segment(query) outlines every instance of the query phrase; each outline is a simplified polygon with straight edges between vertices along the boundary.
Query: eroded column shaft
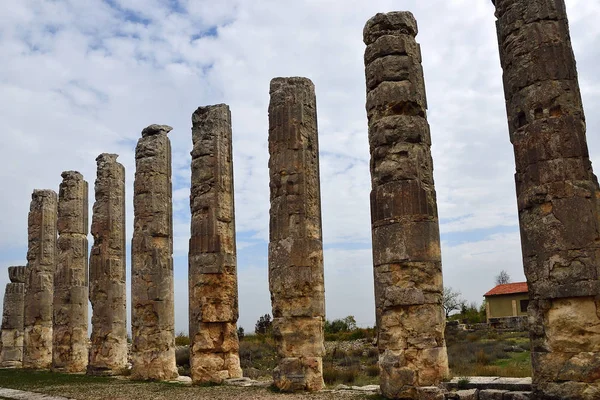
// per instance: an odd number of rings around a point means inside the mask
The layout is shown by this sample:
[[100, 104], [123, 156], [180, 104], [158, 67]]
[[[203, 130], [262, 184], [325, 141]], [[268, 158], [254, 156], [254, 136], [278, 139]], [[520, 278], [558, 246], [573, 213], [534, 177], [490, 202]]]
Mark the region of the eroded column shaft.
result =
[[516, 170], [515, 176], [524, 267], [529, 289], [530, 336], [532, 341], [533, 397], [539, 399], [590, 399], [600, 397], [600, 299], [600, 233], [599, 208], [600, 190], [589, 159], [585, 129], [585, 120], [569, 32], [564, 0], [496, 0], [497, 30], [505, 93], [510, 139], [514, 147]]
[[439, 230], [429, 127], [426, 117], [427, 107], [420, 48], [416, 42], [417, 24], [410, 12], [391, 12], [376, 15], [367, 22], [364, 31], [367, 98], [366, 106], [369, 124], [370, 163], [372, 183], [371, 209], [375, 292], [381, 391], [388, 398], [418, 399], [421, 395], [421, 388], [436, 385], [449, 373], [444, 335], [445, 317], [442, 306], [442, 274]]
[[26, 273], [26, 266], [12, 266], [8, 268], [10, 282], [6, 286], [4, 297], [1, 331], [1, 341], [0, 366], [6, 368], [18, 368], [22, 366], [23, 354], [24, 324], [24, 296]]
[[34, 190], [28, 217], [28, 244], [25, 293], [24, 322], [24, 345], [23, 368], [44, 369], [50, 368], [52, 363], [53, 323], [53, 297], [57, 239], [57, 197], [56, 192], [49, 190]]
[[178, 377], [175, 358], [174, 325], [173, 236], [172, 212], [171, 155], [171, 146], [167, 134], [172, 128], [165, 125], [151, 125], [144, 129], [136, 147], [136, 169], [134, 185], [134, 229], [132, 241], [132, 356], [132, 368], [131, 375], [133, 379], [146, 379], [166, 380]]
[[103, 153], [96, 158], [97, 166], [97, 177], [95, 183], [95, 201], [93, 209], [91, 232], [95, 240], [91, 250], [90, 261], [89, 288], [92, 307], [92, 324], [91, 343], [88, 370], [88, 374], [118, 374], [127, 366], [127, 320], [126, 297], [125, 210], [125, 168], [116, 161], [118, 155]]
[[61, 174], [63, 179], [60, 185], [58, 200], [58, 216], [57, 225], [58, 229], [57, 256], [56, 268], [54, 274], [54, 297], [53, 311], [54, 315], [53, 336], [53, 358], [52, 369], [67, 372], [82, 372], [86, 370], [88, 359], [88, 242], [87, 238], [88, 230], [88, 185], [79, 172], [73, 171], [66, 171]]
[[238, 352], [239, 348], [236, 324], [238, 317], [238, 302], [236, 258], [231, 116], [228, 105], [221, 104], [198, 108], [192, 115], [192, 136], [193, 144], [190, 206], [191, 210], [191, 236], [189, 248], [189, 314], [190, 360], [192, 382], [221, 382], [225, 379], [242, 377]]
[[323, 387], [322, 358], [324, 354], [323, 333], [322, 327], [325, 314], [320, 192], [316, 101], [313, 83], [307, 78], [273, 78], [270, 87], [269, 122], [270, 222], [269, 265], [269, 279], [273, 316], [273, 334], [277, 342], [280, 359], [278, 367], [274, 371], [274, 384], [284, 391], [307, 390], [319, 390]]

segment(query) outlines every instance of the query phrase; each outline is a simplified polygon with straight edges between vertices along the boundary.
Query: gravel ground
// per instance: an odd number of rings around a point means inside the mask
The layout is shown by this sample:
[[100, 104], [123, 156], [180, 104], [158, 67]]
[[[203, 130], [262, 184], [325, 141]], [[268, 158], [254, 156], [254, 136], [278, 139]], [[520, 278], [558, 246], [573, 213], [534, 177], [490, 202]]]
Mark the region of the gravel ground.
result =
[[328, 399], [368, 399], [368, 395], [349, 391], [324, 392], [307, 394], [289, 394], [275, 393], [266, 388], [226, 386], [204, 387], [180, 386], [165, 384], [141, 383], [133, 383], [126, 385], [96, 385], [92, 384], [85, 387], [64, 385], [50, 386], [30, 390], [35, 392], [81, 400], [147, 400], [173, 400], [200, 399], [221, 400], [244, 399], [272, 400], [283, 399], [294, 400], [317, 399], [323, 400]]

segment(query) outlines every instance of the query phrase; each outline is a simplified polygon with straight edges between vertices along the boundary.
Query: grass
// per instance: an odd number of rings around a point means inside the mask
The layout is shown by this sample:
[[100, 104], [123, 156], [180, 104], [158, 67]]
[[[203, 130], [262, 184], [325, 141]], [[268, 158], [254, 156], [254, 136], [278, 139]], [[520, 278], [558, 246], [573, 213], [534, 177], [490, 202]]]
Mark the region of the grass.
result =
[[447, 342], [449, 365], [453, 376], [489, 376], [522, 377], [531, 376], [531, 367], [529, 347], [529, 340], [526, 332], [505, 332], [501, 333], [493, 331], [476, 331], [474, 332], [462, 332], [452, 337], [447, 337]]

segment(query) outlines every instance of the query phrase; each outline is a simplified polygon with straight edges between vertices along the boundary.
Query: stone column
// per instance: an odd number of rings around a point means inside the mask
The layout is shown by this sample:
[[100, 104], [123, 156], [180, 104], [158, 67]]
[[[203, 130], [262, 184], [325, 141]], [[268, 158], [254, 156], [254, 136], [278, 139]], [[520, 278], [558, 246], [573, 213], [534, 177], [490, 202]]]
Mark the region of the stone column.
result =
[[585, 130], [585, 121], [565, 8], [564, 0], [495, 0], [497, 28], [510, 138], [514, 148], [516, 167], [515, 177], [524, 268], [527, 279], [530, 299], [528, 310], [532, 350], [533, 382], [533, 399], [600, 399], [600, 280], [600, 231], [599, 208], [600, 190], [589, 159]]
[[316, 100], [313, 83], [307, 78], [274, 78], [270, 85], [269, 123], [270, 219], [269, 268], [269, 281], [273, 314], [273, 334], [277, 342], [280, 359], [278, 367], [274, 371], [274, 383], [280, 389], [286, 391], [307, 390], [311, 391], [320, 390], [324, 386], [322, 374], [322, 357], [324, 353], [323, 323], [325, 315], [320, 193]]
[[420, 399], [425, 387], [437, 385], [449, 372], [444, 336], [445, 316], [442, 305], [442, 271], [439, 230], [429, 127], [426, 117], [427, 104], [419, 44], [415, 40], [418, 25], [411, 12], [392, 12], [376, 15], [367, 22], [364, 31], [367, 97], [366, 106], [369, 124], [370, 163], [372, 183], [371, 201], [372, 240], [381, 391], [387, 398]]
[[170, 380], [178, 376], [175, 358], [174, 319], [174, 292], [172, 251], [173, 247], [171, 161], [171, 148], [167, 133], [173, 129], [165, 125], [150, 125], [142, 131], [142, 137], [138, 142], [136, 149], [136, 169], [134, 185], [134, 229], [132, 241], [132, 356], [133, 367], [131, 373], [132, 379]]
[[190, 204], [191, 208], [191, 236], [189, 248], [189, 324], [191, 377], [194, 383], [213, 382], [220, 383], [225, 379], [242, 377], [239, 355], [239, 344], [237, 335], [238, 303], [234, 203], [231, 117], [228, 105], [220, 104], [215, 106], [200, 107], [192, 115], [192, 167]]
[[18, 368], [22, 366], [23, 354], [24, 314], [24, 297], [26, 270], [26, 266], [12, 266], [8, 268], [10, 282], [6, 286], [4, 297], [2, 323], [1, 329], [0, 358], [0, 367], [7, 368]]
[[53, 304], [54, 274], [56, 258], [57, 232], [57, 197], [56, 192], [49, 190], [34, 190], [28, 217], [28, 230], [27, 277], [25, 285], [24, 330], [24, 345], [23, 368], [44, 369], [50, 368], [52, 363], [53, 323]]
[[103, 153], [96, 158], [97, 166], [97, 177], [95, 183], [95, 199], [91, 229], [94, 240], [90, 257], [90, 299], [92, 306], [92, 329], [89, 362], [87, 372], [93, 375], [112, 375], [121, 373], [128, 362], [126, 293], [125, 214], [125, 168], [115, 160], [119, 155]]
[[82, 372], [86, 370], [88, 359], [88, 242], [87, 238], [88, 230], [88, 185], [79, 172], [75, 171], [66, 171], [61, 174], [63, 180], [59, 187], [57, 228], [59, 235], [57, 245], [57, 261], [54, 276], [54, 299], [53, 311], [54, 315], [53, 336], [53, 357], [52, 368], [59, 371], [70, 372]]

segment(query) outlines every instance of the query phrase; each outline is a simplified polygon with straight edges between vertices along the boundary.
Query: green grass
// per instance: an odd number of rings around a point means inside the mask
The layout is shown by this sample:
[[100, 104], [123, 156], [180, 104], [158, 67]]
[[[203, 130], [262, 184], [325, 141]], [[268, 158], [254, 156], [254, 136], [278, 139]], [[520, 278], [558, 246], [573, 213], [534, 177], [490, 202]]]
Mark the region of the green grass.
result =
[[114, 378], [82, 375], [56, 373], [54, 372], [33, 370], [15, 369], [0, 369], [0, 382], [2, 382], [2, 387], [16, 389], [26, 388], [29, 389], [36, 387], [43, 387], [51, 385], [85, 385], [91, 383], [102, 383], [114, 381]]

